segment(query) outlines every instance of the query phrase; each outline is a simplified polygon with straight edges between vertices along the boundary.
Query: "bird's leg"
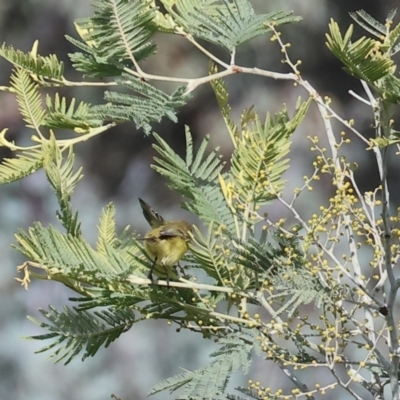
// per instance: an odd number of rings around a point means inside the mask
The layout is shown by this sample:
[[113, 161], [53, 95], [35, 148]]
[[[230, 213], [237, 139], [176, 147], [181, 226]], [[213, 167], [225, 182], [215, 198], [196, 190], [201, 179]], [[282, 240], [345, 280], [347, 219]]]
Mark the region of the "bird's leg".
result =
[[153, 271], [157, 261], [157, 257], [156, 256], [152, 265], [148, 274], [148, 279], [150, 279], [154, 284], [153, 275]]
[[185, 275], [185, 267], [182, 267], [178, 261], [177, 266], [179, 269], [182, 275]]
[[167, 287], [169, 288], [169, 284], [170, 280], [169, 278], [168, 271], [165, 265], [162, 264], [162, 265], [164, 268], [164, 269], [166, 276]]

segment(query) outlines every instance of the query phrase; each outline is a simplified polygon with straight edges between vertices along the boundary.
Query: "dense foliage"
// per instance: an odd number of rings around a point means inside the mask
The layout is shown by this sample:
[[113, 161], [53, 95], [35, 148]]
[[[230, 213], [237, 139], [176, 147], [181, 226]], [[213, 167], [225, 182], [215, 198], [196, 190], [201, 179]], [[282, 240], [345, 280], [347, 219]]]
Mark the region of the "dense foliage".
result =
[[[0, 88], [15, 94], [25, 125], [32, 130], [32, 145], [20, 146], [6, 139], [7, 129], [1, 131], [0, 144], [15, 152], [15, 158], [5, 159], [0, 166], [0, 183], [7, 183], [21, 179], [43, 168], [58, 200], [62, 231], [39, 223], [16, 234], [16, 247], [27, 259], [18, 269], [25, 275], [19, 281], [27, 288], [31, 278], [52, 280], [73, 289], [78, 297], [70, 299], [73, 306], [58, 310], [51, 306], [41, 312], [45, 320], [32, 320], [46, 331], [33, 339], [52, 341], [40, 351], [50, 351], [55, 360], [69, 363], [76, 355], [94, 356], [101, 346], [107, 347], [123, 333], [150, 318], [167, 320], [181, 328], [215, 339], [220, 348], [212, 354], [210, 364], [160, 382], [150, 392], [177, 391], [177, 399], [245, 399], [312, 398], [329, 390], [345, 390], [359, 400], [366, 395], [382, 399], [388, 386], [394, 399], [399, 397], [399, 322], [394, 310], [400, 281], [395, 272], [400, 253], [397, 205], [390, 203], [387, 182], [387, 160], [389, 148], [398, 146], [400, 139], [392, 118], [400, 99], [400, 82], [393, 57], [399, 50], [400, 24], [394, 25], [395, 11], [391, 12], [383, 25], [361, 10], [351, 16], [368, 34], [354, 41], [352, 25], [344, 34], [332, 19], [327, 36], [327, 47], [342, 62], [346, 71], [361, 81], [367, 98], [353, 94], [370, 108], [376, 136], [368, 141], [353, 121], [345, 121], [302, 75], [300, 61], [292, 62], [287, 44], [278, 30], [280, 25], [301, 20], [285, 10], [256, 15], [248, 0], [161, 0], [163, 12], [150, 0], [98, 0], [92, 17], [75, 22], [81, 40], [67, 37], [80, 51], [69, 55], [72, 64], [88, 81], [74, 82], [65, 78], [63, 64], [53, 55], [39, 56], [37, 42], [28, 54], [3, 44], [0, 55], [14, 65], [9, 87]], [[116, 229], [114, 205], [106, 205], [99, 220], [97, 245], [93, 247], [83, 238], [78, 213], [71, 208], [71, 195], [83, 176], [74, 159], [74, 147], [127, 120], [155, 138], [153, 168], [167, 179], [170, 187], [183, 196], [183, 207], [198, 217], [203, 226], [195, 227], [190, 251], [187, 255], [184, 275], [179, 280], [151, 282], [146, 276], [151, 266], [140, 239], [126, 230], [120, 234]], [[179, 108], [187, 103], [200, 85], [212, 84], [233, 150], [228, 163], [224, 163], [218, 149], [210, 149], [208, 136], [195, 148], [189, 126], [186, 130], [186, 155], [181, 158], [162, 136], [152, 131], [152, 125], [165, 117], [177, 122]], [[239, 124], [234, 122], [224, 77], [237, 74], [256, 74], [262, 77], [291, 81], [304, 92], [291, 113], [284, 104], [277, 114], [260, 115], [250, 106], [242, 113]], [[140, 62], [156, 54], [155, 33], [179, 35], [189, 41], [210, 60], [209, 71], [196, 78], [175, 78], [145, 73]], [[289, 155], [296, 158], [296, 150], [291, 149], [292, 135], [306, 116], [311, 105], [316, 105], [325, 130], [307, 138], [315, 155], [312, 174], [290, 196], [282, 194], [286, 187], [284, 175], [291, 167]], [[255, 353], [281, 367], [293, 386], [272, 391], [270, 387], [250, 380], [248, 388], [238, 387], [241, 397], [227, 393], [227, 385], [232, 373], [240, 369], [247, 373]], [[236, 48], [263, 34], [276, 43], [289, 72], [276, 72], [236, 65]], [[375, 153], [380, 182], [376, 189], [362, 194], [355, 176], [356, 165], [343, 154], [352, 137]], [[103, 103], [94, 105], [47, 93], [44, 105], [41, 98], [48, 88], [87, 85], [105, 87]], [[317, 187], [321, 176], [327, 177], [334, 193], [327, 204], [318, 205], [308, 220], [300, 214], [296, 201]], [[276, 203], [284, 206], [297, 221], [291, 226], [285, 219], [271, 220], [261, 208]], [[311, 386], [303, 369], [320, 368], [326, 373], [328, 384]], [[231, 61], [227, 64], [208, 49], [208, 42], [227, 50]], [[170, 95], [152, 85], [158, 80], [177, 84]], [[58, 139], [59, 129], [71, 129], [70, 139]], [[344, 130], [336, 133], [332, 121], [340, 121]], [[311, 318], [305, 310], [311, 303], [317, 316]], [[364, 267], [365, 254], [371, 254], [368, 267]], [[319, 144], [324, 136], [329, 147]]]

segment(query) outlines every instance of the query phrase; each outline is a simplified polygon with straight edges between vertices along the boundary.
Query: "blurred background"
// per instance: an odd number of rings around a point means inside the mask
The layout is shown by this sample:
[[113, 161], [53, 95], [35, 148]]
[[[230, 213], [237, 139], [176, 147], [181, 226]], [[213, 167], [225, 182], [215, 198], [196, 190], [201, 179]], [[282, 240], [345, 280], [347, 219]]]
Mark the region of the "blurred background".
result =
[[[0, 187], [0, 244], [2, 255], [2, 278], [0, 284], [0, 398], [18, 400], [65, 400], [80, 399], [97, 400], [108, 399], [113, 392], [124, 400], [144, 399], [152, 386], [161, 380], [186, 370], [193, 370], [205, 365], [214, 344], [183, 332], [178, 333], [163, 321], [151, 321], [135, 326], [109, 347], [83, 363], [77, 357], [69, 366], [55, 365], [43, 354], [33, 354], [46, 343], [23, 340], [22, 336], [44, 333], [25, 318], [27, 314], [40, 318], [39, 309], [52, 305], [59, 308], [68, 303], [69, 290], [51, 282], [34, 281], [27, 292], [15, 281], [16, 267], [24, 261], [12, 247], [14, 231], [31, 225], [33, 221], [58, 225], [55, 216], [57, 204], [43, 173], [39, 172], [19, 182]], [[76, 165], [84, 167], [84, 178], [74, 193], [73, 204], [79, 211], [85, 237], [94, 244], [98, 218], [102, 208], [110, 201], [116, 204], [118, 224], [121, 229], [128, 223], [141, 235], [148, 229], [139, 208], [137, 197], [143, 198], [164, 216], [197, 221], [179, 206], [180, 198], [166, 187], [165, 182], [150, 167], [154, 154], [152, 136], [146, 136], [131, 123], [121, 125], [76, 147]], [[256, 12], [265, 13], [280, 9], [291, 10], [304, 18], [301, 23], [280, 27], [284, 40], [292, 43], [289, 53], [293, 60], [302, 59], [302, 74], [323, 95], [333, 98], [333, 107], [345, 119], [355, 118], [358, 129], [368, 137], [371, 133], [371, 110], [349, 95], [348, 89], [363, 94], [360, 83], [342, 71], [340, 64], [325, 47], [325, 36], [330, 18], [334, 18], [344, 32], [352, 21], [347, 13], [363, 9], [384, 24], [386, 14], [399, 3], [394, 0], [379, 1], [371, 0], [336, 1], [318, 0], [298, 1], [252, 0]], [[67, 54], [76, 51], [63, 35], [76, 37], [73, 22], [76, 18], [92, 15], [89, 1], [58, 0], [1, 0], [0, 5], [0, 41], [29, 52], [35, 38], [39, 40], [40, 55], [55, 54], [66, 64], [66, 78], [80, 82], [83, 78], [71, 68]], [[154, 129], [180, 153], [185, 152], [184, 125], [188, 125], [198, 142], [207, 134], [211, 135], [210, 149], [219, 146], [227, 161], [232, 150], [210, 86], [204, 85], [196, 90], [187, 105], [179, 111], [179, 124], [164, 120]], [[253, 105], [263, 121], [266, 112], [278, 112], [286, 102], [291, 113], [298, 96], [308, 97], [307, 93], [287, 82], [246, 75], [236, 75], [227, 79], [233, 116], [237, 122], [242, 110]], [[158, 55], [142, 65], [146, 72], [169, 76], [196, 77], [206, 75], [208, 60], [187, 41], [167, 35], [157, 35]], [[302, 181], [302, 176], [310, 172], [310, 144], [306, 136], [322, 135], [323, 129], [315, 109], [311, 109], [307, 119], [293, 137], [291, 170], [287, 174], [288, 192]], [[282, 72], [288, 71], [281, 61], [282, 55], [277, 45], [266, 36], [254, 40], [238, 49], [236, 64]], [[0, 129], [9, 128], [8, 138], [20, 144], [28, 144], [31, 133], [23, 124], [13, 95], [0, 91]], [[356, 139], [348, 151], [359, 164], [358, 178], [363, 191], [375, 187], [377, 174], [371, 151], [366, 153]], [[260, 380], [263, 385], [273, 380], [275, 389], [287, 382], [280, 370], [259, 360], [248, 377], [236, 374], [230, 386], [246, 385], [249, 377]], [[102, 102], [102, 90], [93, 88], [62, 90], [64, 95], [96, 104]], [[298, 205], [306, 217], [312, 203], [320, 204], [329, 193], [329, 184], [325, 190], [321, 189], [299, 201]], [[11, 67], [5, 60], [0, 59], [0, 85], [8, 85]], [[272, 220], [285, 216], [283, 208], [276, 207], [268, 211]], [[229, 56], [212, 46], [208, 47], [227, 62]], [[12, 157], [9, 151], [0, 149], [0, 157]], [[175, 398], [165, 393], [154, 397], [160, 399]], [[328, 393], [325, 398], [338, 398], [336, 392]], [[398, 191], [394, 190], [392, 199], [398, 200]], [[320, 377], [314, 374], [309, 381], [317, 381]], [[356, 28], [355, 37], [365, 34]], [[398, 183], [395, 179], [390, 182], [394, 189]]]

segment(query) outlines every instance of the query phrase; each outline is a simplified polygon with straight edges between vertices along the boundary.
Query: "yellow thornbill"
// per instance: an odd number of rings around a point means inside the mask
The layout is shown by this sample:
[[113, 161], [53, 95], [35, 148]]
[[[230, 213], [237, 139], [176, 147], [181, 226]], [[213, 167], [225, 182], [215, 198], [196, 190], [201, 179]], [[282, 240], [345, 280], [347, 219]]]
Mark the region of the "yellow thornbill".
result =
[[139, 201], [143, 211], [143, 215], [153, 229], [147, 233], [143, 239], [147, 253], [153, 260], [153, 264], [148, 276], [152, 280], [152, 275], [153, 271], [158, 277], [166, 277], [167, 282], [174, 274], [172, 269], [184, 255], [189, 248], [189, 243], [191, 239], [191, 234], [192, 228], [190, 224], [182, 220], [165, 221], [163, 217], [150, 207], [151, 206], [139, 198]]

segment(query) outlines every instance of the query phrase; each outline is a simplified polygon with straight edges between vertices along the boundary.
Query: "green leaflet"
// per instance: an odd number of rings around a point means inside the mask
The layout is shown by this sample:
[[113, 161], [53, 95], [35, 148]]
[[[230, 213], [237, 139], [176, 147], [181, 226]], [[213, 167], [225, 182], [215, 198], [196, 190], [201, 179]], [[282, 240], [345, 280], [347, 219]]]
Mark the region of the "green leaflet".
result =
[[53, 339], [52, 343], [35, 352], [40, 353], [48, 351], [52, 351], [51, 358], [55, 358], [55, 362], [65, 361], [64, 364], [67, 365], [83, 350], [82, 362], [88, 357], [93, 357], [97, 352], [101, 346], [107, 347], [123, 333], [130, 329], [135, 320], [135, 316], [132, 310], [128, 309], [120, 310], [112, 309], [94, 312], [94, 315], [84, 311], [77, 311], [64, 306], [63, 312], [57, 311], [54, 307], [50, 306], [48, 311], [40, 310], [41, 314], [45, 317], [48, 322], [43, 322], [31, 317], [27, 317], [37, 325], [47, 330], [46, 334], [29, 337], [26, 339], [43, 340]]
[[187, 146], [185, 159], [181, 158], [159, 135], [153, 134], [158, 143], [154, 147], [162, 158], [155, 157], [156, 164], [153, 167], [156, 171], [168, 178], [170, 187], [177, 191], [190, 200], [185, 203], [185, 208], [199, 216], [199, 218], [206, 222], [214, 222], [218, 225], [224, 225], [229, 229], [234, 229], [234, 220], [231, 211], [224, 201], [223, 193], [219, 184], [218, 177], [224, 166], [217, 148], [206, 156], [206, 152], [209, 136], [203, 140], [194, 156], [193, 147], [193, 140], [188, 128], [186, 128], [186, 142]]
[[360, 26], [373, 36], [373, 38], [363, 36], [356, 41], [352, 41], [353, 27], [351, 24], [343, 36], [338, 25], [332, 18], [329, 27], [329, 34], [326, 34], [327, 41], [326, 45], [331, 51], [343, 64], [346, 71], [352, 75], [367, 82], [382, 97], [383, 101], [392, 104], [398, 104], [400, 101], [400, 79], [395, 75], [396, 69], [395, 61], [391, 58], [400, 50], [400, 23], [394, 26], [393, 19], [397, 10], [392, 10], [387, 16], [385, 26], [362, 10], [349, 14]]
[[89, 131], [91, 127], [101, 127], [102, 121], [93, 117], [91, 110], [91, 106], [89, 103], [81, 102], [75, 107], [76, 98], [72, 98], [68, 106], [67, 103], [67, 99], [56, 93], [53, 101], [50, 95], [46, 95], [46, 103], [48, 111], [43, 123], [43, 125], [49, 128], [54, 128], [73, 129], [81, 133]]
[[43, 165], [43, 153], [41, 149], [36, 150], [31, 150], [22, 152], [18, 154], [13, 158], [4, 158], [0, 166], [0, 184], [10, 183], [18, 180], [30, 175], [41, 168]]
[[257, 351], [258, 346], [256, 338], [257, 332], [256, 330], [245, 329], [228, 335], [217, 342], [221, 348], [210, 355], [215, 359], [210, 364], [197, 370], [183, 373], [167, 379], [161, 382], [152, 388], [150, 395], [166, 390], [172, 392], [183, 387], [183, 392], [178, 395], [175, 399], [184, 400], [198, 400], [209, 399], [222, 400], [227, 398], [226, 389], [233, 372], [241, 368], [247, 374], [251, 361], [251, 353], [254, 348]]
[[115, 209], [114, 204], [110, 203], [104, 208], [103, 208], [98, 227], [98, 231], [97, 250], [102, 255], [106, 256], [107, 252], [107, 247], [109, 246], [113, 247], [117, 241], [116, 231], [115, 216]]
[[74, 172], [74, 155], [72, 147], [69, 151], [67, 158], [63, 163], [62, 155], [60, 150], [53, 135], [52, 135], [49, 142], [44, 142], [43, 146], [44, 158], [43, 166], [47, 177], [56, 194], [61, 210], [57, 212], [57, 216], [69, 234], [80, 237], [81, 231], [77, 213], [73, 214], [70, 203], [71, 196], [74, 189], [83, 176], [81, 168]]
[[[0, 49], [0, 56], [6, 59], [15, 66], [25, 70], [26, 71], [37, 76], [46, 78], [61, 79], [63, 78], [64, 68], [63, 62], [60, 62], [55, 55], [51, 55], [45, 57], [37, 55], [35, 51], [28, 53], [23, 53], [22, 51], [14, 49], [12, 46], [8, 46], [4, 43]], [[35, 42], [34, 49], [37, 49], [37, 44]]]
[[293, 16], [291, 11], [282, 11], [272, 12], [268, 14], [256, 14], [251, 4], [248, 0], [224, 0], [220, 2], [213, 0], [178, 0], [172, 4], [165, 4], [168, 2], [163, 2], [169, 13], [178, 24], [182, 26], [185, 31], [196, 37], [222, 46], [228, 51], [232, 51], [238, 46], [256, 37], [264, 34], [270, 30], [267, 24], [272, 24], [277, 25], [299, 21], [301, 18]]
[[26, 126], [39, 132], [39, 129], [43, 123], [46, 113], [42, 107], [41, 98], [39, 91], [39, 85], [33, 81], [29, 73], [25, 70], [21, 68], [17, 68], [13, 73], [11, 77], [11, 87], [16, 94], [16, 96], [20, 111], [26, 124]]
[[68, 40], [86, 52], [84, 53], [74, 53], [69, 56], [75, 68], [88, 76], [96, 77], [120, 75], [124, 68], [134, 68], [134, 62], [138, 62], [154, 54], [157, 47], [149, 41], [156, 30], [156, 25], [151, 21], [157, 16], [151, 0], [103, 0], [94, 2], [96, 10], [93, 17], [78, 20], [76, 26], [83, 42], [77, 40], [67, 36]]
[[39, 264], [49, 270], [56, 268], [63, 274], [72, 276], [79, 275], [81, 271], [84, 277], [86, 273], [103, 278], [108, 274], [114, 274], [123, 271], [124, 267], [124, 262], [119, 263], [114, 260], [108, 260], [99, 254], [82, 238], [61, 233], [52, 227], [43, 227], [40, 223], [36, 223], [26, 232], [21, 230], [15, 235], [18, 245], [16, 246], [17, 250], [23, 254], [31, 261]]
[[177, 123], [176, 109], [182, 106], [186, 103], [186, 99], [184, 95], [185, 87], [180, 87], [169, 95], [149, 84], [127, 74], [123, 74], [121, 78], [116, 79], [117, 83], [134, 93], [130, 94], [108, 91], [105, 92], [105, 99], [110, 103], [103, 105], [93, 106], [92, 110], [97, 118], [103, 120], [134, 121], [138, 130], [142, 127], [147, 135], [152, 129], [150, 123], [154, 121], [161, 121], [162, 117], [166, 116], [173, 121]]

